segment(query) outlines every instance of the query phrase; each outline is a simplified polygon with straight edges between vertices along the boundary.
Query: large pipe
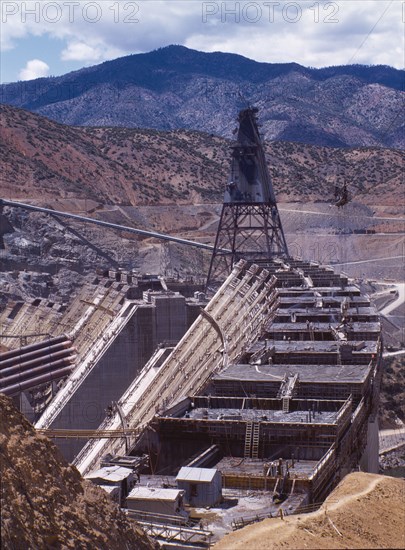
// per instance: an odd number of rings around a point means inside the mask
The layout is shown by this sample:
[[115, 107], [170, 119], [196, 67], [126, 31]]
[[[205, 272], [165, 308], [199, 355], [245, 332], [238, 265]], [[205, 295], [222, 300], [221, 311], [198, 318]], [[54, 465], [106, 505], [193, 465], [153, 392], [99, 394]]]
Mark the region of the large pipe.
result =
[[[215, 246], [196, 242], [181, 238], [175, 237], [165, 234], [138, 229], [126, 226], [103, 221], [74, 214], [59, 211], [47, 208], [35, 206], [24, 203], [14, 201], [10, 201], [5, 199], [0, 199], [0, 208], [5, 205], [7, 206], [18, 207], [28, 210], [42, 212], [48, 214], [60, 216], [77, 220], [78, 221], [92, 223], [104, 227], [136, 234], [148, 237], [152, 237], [161, 240], [175, 242], [181, 244], [213, 251]], [[227, 250], [220, 250], [223, 252], [230, 252]]]
[[63, 335], [50, 339], [39, 342], [16, 349], [5, 352], [0, 354], [0, 362], [7, 359], [20, 355], [23, 351], [24, 353], [32, 351], [51, 345], [62, 342], [68, 339], [67, 335], [63, 334]]
[[0, 386], [4, 386], [8, 385], [9, 381], [15, 381], [12, 379], [25, 378], [30, 377], [34, 374], [44, 370], [49, 369], [51, 365], [60, 360], [65, 360], [73, 356], [74, 357], [75, 350], [71, 348], [68, 350], [64, 350], [64, 352], [60, 352], [51, 356], [47, 362], [42, 360], [42, 364], [40, 364], [34, 368], [15, 369], [11, 372], [1, 378], [0, 379]]
[[1, 393], [11, 396], [18, 394], [26, 390], [51, 381], [62, 378], [70, 373], [73, 367], [74, 366], [70, 366], [60, 369], [56, 370], [33, 379], [1, 389]]
[[[19, 363], [0, 372], [0, 379], [8, 374], [12, 374], [16, 372], [28, 370], [34, 367], [38, 367], [40, 365], [44, 363], [50, 363], [52, 359], [59, 359], [64, 356], [69, 355], [69, 350], [74, 348], [69, 348], [63, 350], [56, 353], [44, 355], [23, 363]], [[74, 353], [75, 349], [71, 352]]]
[[26, 372], [22, 373], [18, 373], [8, 377], [0, 382], [0, 392], [2, 387], [7, 387], [14, 384], [19, 383], [33, 379], [40, 375], [54, 370], [63, 367], [72, 365], [72, 361], [70, 357], [68, 358], [64, 358], [45, 365], [42, 365], [31, 371]]
[[[0, 360], [0, 376], [6, 368], [12, 367], [18, 364], [17, 361], [24, 363], [29, 360], [33, 359], [40, 356], [44, 357], [55, 352], [60, 351], [67, 348], [71, 343], [68, 339], [66, 341], [56, 344], [50, 346], [45, 349], [41, 348], [33, 351], [27, 352], [22, 352], [18, 355], [14, 357], [4, 360]], [[20, 351], [24, 349], [22, 347]]]

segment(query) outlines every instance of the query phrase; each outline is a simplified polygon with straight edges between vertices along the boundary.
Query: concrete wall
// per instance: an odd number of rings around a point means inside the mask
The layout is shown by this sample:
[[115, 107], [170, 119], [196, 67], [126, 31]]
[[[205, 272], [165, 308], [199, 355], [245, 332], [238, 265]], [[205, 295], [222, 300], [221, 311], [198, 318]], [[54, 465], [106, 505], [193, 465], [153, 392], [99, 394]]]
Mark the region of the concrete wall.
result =
[[379, 473], [379, 432], [378, 421], [376, 420], [373, 422], [368, 422], [367, 433], [367, 444], [364, 452], [361, 458], [360, 462], [360, 466], [361, 470], [370, 473]]
[[[105, 417], [108, 405], [119, 399], [152, 355], [159, 343], [167, 341], [179, 341], [187, 329], [187, 306], [184, 296], [171, 293], [167, 294], [162, 292], [153, 295], [140, 305], [128, 319], [127, 323], [75, 392], [50, 427], [56, 429], [97, 429]], [[56, 443], [67, 460], [72, 461], [88, 440], [82, 439], [57, 439]]]
[[179, 294], [173, 295], [169, 294], [165, 295], [152, 296], [152, 303], [155, 308], [155, 342], [158, 344], [166, 341], [171, 342], [178, 342], [186, 331], [187, 327], [186, 320], [187, 320], [185, 298]]
[[[52, 428], [73, 429], [96, 429], [104, 419], [107, 407], [113, 401], [118, 400], [143, 366], [153, 351], [153, 340], [152, 307], [138, 308], [109, 348], [96, 364], [83, 382], [78, 388], [51, 426]], [[63, 440], [59, 439], [55, 441], [67, 460], [71, 461], [85, 444], [87, 440]]]

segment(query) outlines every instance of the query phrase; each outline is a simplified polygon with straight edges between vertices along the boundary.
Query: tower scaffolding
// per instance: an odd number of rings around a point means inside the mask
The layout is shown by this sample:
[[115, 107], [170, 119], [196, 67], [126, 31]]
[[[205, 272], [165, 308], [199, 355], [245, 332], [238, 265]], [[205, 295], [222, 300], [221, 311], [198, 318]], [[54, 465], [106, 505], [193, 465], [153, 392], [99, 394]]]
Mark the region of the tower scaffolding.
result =
[[214, 287], [228, 276], [234, 265], [241, 259], [263, 266], [275, 258], [288, 258], [288, 250], [279, 214], [275, 195], [267, 167], [264, 151], [257, 124], [257, 109], [250, 108], [240, 111], [238, 118], [239, 124], [237, 141], [232, 150], [231, 173], [226, 187], [221, 215], [207, 281], [207, 288]]

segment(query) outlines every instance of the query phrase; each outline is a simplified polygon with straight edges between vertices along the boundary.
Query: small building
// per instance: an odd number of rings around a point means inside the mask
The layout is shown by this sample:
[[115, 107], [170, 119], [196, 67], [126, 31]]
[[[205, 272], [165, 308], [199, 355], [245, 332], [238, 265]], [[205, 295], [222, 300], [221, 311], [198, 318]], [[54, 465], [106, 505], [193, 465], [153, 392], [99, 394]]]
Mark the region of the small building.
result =
[[216, 469], [202, 468], [186, 467], [181, 468], [176, 478], [177, 484], [179, 488], [185, 491], [185, 501], [192, 506], [213, 506], [222, 500], [222, 478], [221, 473]]
[[127, 509], [142, 513], [168, 515], [172, 516], [177, 515], [188, 516], [184, 509], [184, 491], [178, 489], [156, 488], [152, 488], [141, 486], [136, 486], [130, 493], [127, 498]]
[[95, 484], [103, 487], [104, 490], [106, 486], [119, 487], [119, 493], [118, 502], [122, 504], [124, 503], [125, 499], [135, 483], [133, 470], [131, 469], [120, 466], [107, 466], [86, 475], [85, 478]]

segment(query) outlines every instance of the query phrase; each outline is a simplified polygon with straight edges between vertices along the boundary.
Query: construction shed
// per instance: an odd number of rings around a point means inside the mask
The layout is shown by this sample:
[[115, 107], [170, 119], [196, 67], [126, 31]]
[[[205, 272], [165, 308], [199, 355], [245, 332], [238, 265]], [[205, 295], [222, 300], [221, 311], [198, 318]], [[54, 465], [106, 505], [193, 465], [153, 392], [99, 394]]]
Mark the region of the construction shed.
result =
[[110, 466], [106, 467], [103, 467], [85, 476], [85, 479], [89, 480], [93, 483], [100, 486], [105, 490], [106, 486], [119, 487], [119, 496], [118, 501], [122, 504], [135, 483], [133, 470], [131, 469], [119, 466]]
[[187, 503], [193, 506], [212, 506], [221, 501], [222, 495], [222, 480], [221, 473], [216, 469], [202, 468], [186, 467], [182, 467], [179, 472], [176, 478], [177, 484], [179, 488], [185, 491], [185, 499]]
[[127, 508], [138, 512], [142, 512], [150, 514], [168, 515], [172, 516], [177, 515], [186, 515], [184, 508], [184, 491], [178, 489], [152, 488], [141, 486], [136, 486], [130, 493], [127, 498]]

